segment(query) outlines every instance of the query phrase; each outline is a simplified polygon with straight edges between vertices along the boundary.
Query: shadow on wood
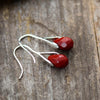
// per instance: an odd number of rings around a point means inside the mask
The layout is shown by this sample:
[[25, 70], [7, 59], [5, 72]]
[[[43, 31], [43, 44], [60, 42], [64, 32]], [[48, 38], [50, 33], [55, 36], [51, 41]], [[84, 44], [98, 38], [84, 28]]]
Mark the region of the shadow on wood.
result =
[[6, 6], [9, 6], [10, 4], [10, 6], [14, 4], [15, 3], [19, 3], [19, 2], [23, 3], [27, 1], [28, 0], [0, 0], [0, 9], [1, 9]]

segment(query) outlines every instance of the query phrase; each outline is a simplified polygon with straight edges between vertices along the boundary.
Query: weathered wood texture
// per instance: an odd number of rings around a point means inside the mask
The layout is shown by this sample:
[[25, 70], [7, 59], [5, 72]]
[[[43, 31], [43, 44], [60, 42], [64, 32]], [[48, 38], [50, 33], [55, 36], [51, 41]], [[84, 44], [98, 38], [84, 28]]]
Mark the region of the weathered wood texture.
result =
[[[94, 18], [93, 21], [94, 19], [94, 29], [96, 36], [97, 43], [98, 53], [99, 58], [100, 56], [100, 12], [99, 14], [100, 10], [100, 1], [98, 0], [97, 0], [94, 2], [93, 9], [94, 14], [93, 12], [94, 16], [93, 14]], [[99, 61], [100, 63], [100, 58]]]
[[[9, 5], [5, 4], [4, 6], [0, 8], [0, 100], [100, 100], [100, 70], [99, 65], [100, 49], [99, 43], [100, 35], [99, 37], [100, 28], [99, 30], [100, 22], [100, 5], [99, 0], [94, 0], [96, 1], [90, 0], [25, 0], [27, 1], [17, 2]], [[34, 50], [41, 51], [57, 51], [64, 54], [68, 56], [69, 60], [69, 65], [67, 68], [60, 70], [51, 67], [40, 58], [36, 54], [36, 64], [34, 64], [31, 57], [27, 53], [20, 49], [17, 54], [17, 55], [21, 62], [24, 67], [24, 77], [19, 81], [18, 79], [20, 72], [19, 66], [15, 60], [12, 53], [14, 48], [18, 45], [18, 39], [21, 35], [31, 33], [40, 36], [57, 36], [55, 35], [64, 36], [68, 36], [72, 38], [75, 42], [74, 47], [71, 51], [67, 52], [63, 52], [58, 50], [56, 50], [46, 44], [36, 40], [29, 38], [24, 40], [23, 42], [31, 46]]]

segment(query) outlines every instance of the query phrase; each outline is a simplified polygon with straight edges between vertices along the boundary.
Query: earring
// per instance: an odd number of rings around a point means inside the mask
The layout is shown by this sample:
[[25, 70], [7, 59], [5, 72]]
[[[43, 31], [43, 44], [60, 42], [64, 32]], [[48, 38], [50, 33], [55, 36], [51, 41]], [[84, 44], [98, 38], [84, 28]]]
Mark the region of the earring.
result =
[[[57, 52], [37, 52], [32, 49], [28, 46], [26, 45], [22, 45], [22, 44], [18, 46], [14, 49], [13, 54], [20, 67], [21, 71], [21, 73], [19, 77], [19, 79], [21, 79], [23, 75], [23, 71], [24, 73], [23, 68], [19, 60], [16, 55], [16, 50], [20, 49], [18, 48], [23, 48], [24, 50], [30, 54], [33, 59], [34, 63], [36, 62], [35, 57], [29, 52], [31, 51], [33, 53], [37, 54], [39, 56], [48, 63], [52, 66], [55, 66], [57, 68], [63, 68], [67, 66], [68, 64], [68, 59], [65, 55], [61, 54], [60, 54]], [[42, 55], [46, 55], [49, 54], [51, 55], [47, 58], [49, 59], [47, 59]]]
[[[46, 37], [42, 38], [31, 34], [27, 34], [22, 36], [19, 38], [19, 45], [21, 41], [21, 40], [26, 37], [30, 37], [39, 39], [46, 42], [55, 48], [57, 48], [58, 50], [58, 48], [62, 50], [66, 50], [65, 51], [69, 50], [73, 48], [74, 43], [72, 39], [68, 37], [61, 37], [57, 36], [53, 37]], [[48, 40], [50, 39], [54, 39], [54, 41], [52, 42]]]

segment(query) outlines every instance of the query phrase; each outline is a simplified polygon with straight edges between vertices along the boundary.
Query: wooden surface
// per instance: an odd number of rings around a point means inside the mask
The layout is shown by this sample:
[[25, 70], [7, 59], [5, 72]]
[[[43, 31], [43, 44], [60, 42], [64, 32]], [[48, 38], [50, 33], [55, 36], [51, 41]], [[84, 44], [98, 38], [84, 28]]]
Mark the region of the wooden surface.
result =
[[[100, 60], [100, 7], [100, 0], [27, 0], [17, 2], [9, 4], [5, 3], [0, 6], [0, 100], [100, 100], [100, 68], [99, 64]], [[25, 52], [22, 49], [18, 50], [17, 55], [21, 62], [24, 68], [24, 74], [23, 79], [19, 81], [18, 79], [20, 72], [19, 66], [14, 58], [12, 53], [14, 48], [18, 45], [18, 39], [21, 35], [29, 33], [40, 36], [44, 37], [45, 36], [57, 36], [55, 35], [63, 36], [68, 36], [72, 38], [75, 42], [74, 47], [71, 51], [67, 52], [60, 51], [55, 49], [51, 47], [47, 44], [30, 38], [24, 39], [24, 43], [30, 45], [34, 50], [41, 51], [56, 51], [63, 54], [67, 55], [69, 59], [69, 64], [67, 68], [60, 70], [53, 68], [40, 58], [35, 54], [36, 60], [36, 64], [34, 64], [32, 58]]]

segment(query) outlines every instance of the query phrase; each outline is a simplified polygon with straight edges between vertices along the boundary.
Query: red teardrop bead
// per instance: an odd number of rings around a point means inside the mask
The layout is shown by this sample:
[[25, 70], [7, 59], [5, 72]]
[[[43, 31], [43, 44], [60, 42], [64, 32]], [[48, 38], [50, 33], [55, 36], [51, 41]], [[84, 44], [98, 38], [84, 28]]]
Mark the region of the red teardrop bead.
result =
[[64, 50], [69, 50], [74, 47], [73, 46], [74, 43], [72, 39], [68, 37], [63, 37], [61, 38], [55, 39], [54, 41], [59, 47], [59, 49]]
[[49, 62], [50, 60], [51, 62], [55, 67], [59, 68], [63, 68], [67, 66], [68, 64], [68, 58], [64, 55], [60, 54], [56, 54], [54, 55], [50, 55], [48, 58]]

